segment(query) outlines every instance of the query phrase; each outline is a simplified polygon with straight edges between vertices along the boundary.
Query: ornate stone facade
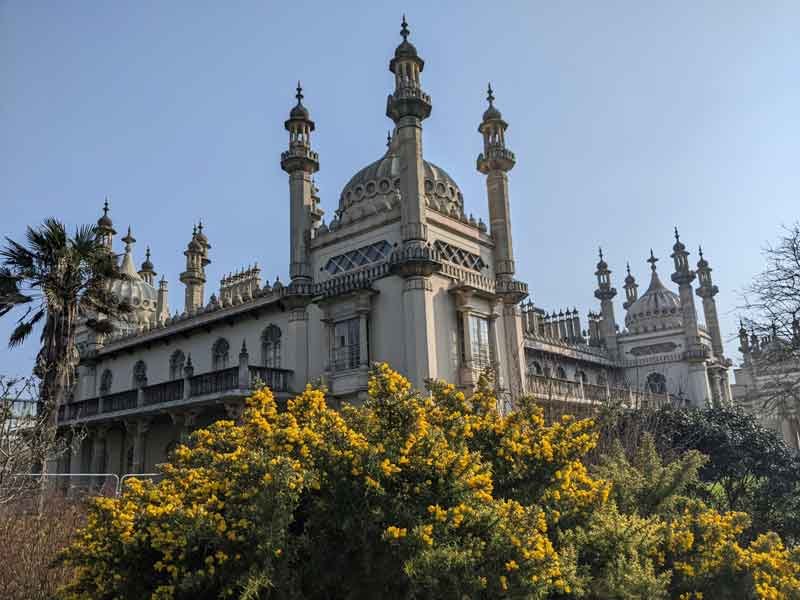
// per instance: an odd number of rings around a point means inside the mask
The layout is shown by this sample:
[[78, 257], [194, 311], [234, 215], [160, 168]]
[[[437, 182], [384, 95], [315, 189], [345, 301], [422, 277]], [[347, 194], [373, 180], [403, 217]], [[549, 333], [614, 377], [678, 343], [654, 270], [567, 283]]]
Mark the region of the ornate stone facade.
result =
[[[680, 295], [668, 290], [658, 277], [653, 256], [650, 288], [639, 298], [632, 274], [626, 280], [627, 330], [618, 330], [612, 273], [602, 256], [597, 266], [599, 313], [592, 312], [584, 331], [577, 310], [546, 314], [528, 299], [528, 285], [516, 278], [518, 259], [514, 254], [509, 179], [517, 158], [507, 145], [508, 127], [489, 87], [488, 106], [478, 126], [483, 144], [475, 166], [486, 178], [486, 203], [490, 226], [468, 215], [462, 190], [445, 171], [422, 158], [423, 121], [429, 117], [433, 100], [422, 88], [423, 60], [412, 43], [404, 20], [399, 44], [389, 64], [395, 85], [387, 100], [386, 115], [395, 123], [384, 154], [354, 175], [341, 192], [333, 218], [326, 224], [313, 176], [321, 167], [321, 158], [313, 148], [315, 125], [298, 83], [296, 101], [285, 123], [289, 145], [279, 158], [289, 186], [290, 237], [287, 280], [262, 283], [257, 265], [224, 276], [217, 292], [205, 296], [211, 245], [201, 223], [194, 230], [185, 250], [186, 266], [180, 278], [185, 290], [182, 308], [170, 317], [165, 278], [154, 288], [155, 271], [149, 255], [138, 274], [133, 267], [133, 237], [128, 233], [122, 264], [132, 281], [114, 292], [140, 307], [135, 318], [123, 324], [116, 336], [106, 339], [82, 332], [80, 377], [72, 402], [59, 408], [61, 423], [83, 422], [91, 431], [89, 451], [76, 454], [61, 470], [149, 471], [193, 428], [239, 412], [242, 400], [263, 381], [282, 399], [314, 380], [326, 384], [334, 401], [358, 401], [366, 392], [369, 364], [385, 360], [405, 373], [418, 387], [434, 376], [471, 388], [483, 369], [492, 369], [499, 396], [508, 409], [522, 393], [549, 400], [593, 403], [615, 398], [630, 404], [670, 401], [699, 405], [730, 403], [726, 359], [722, 354], [709, 270], [700, 280], [708, 330], [697, 323], [691, 284], [694, 277], [679, 239], [673, 249]], [[105, 244], [112, 250], [115, 232], [107, 208], [99, 223]]]

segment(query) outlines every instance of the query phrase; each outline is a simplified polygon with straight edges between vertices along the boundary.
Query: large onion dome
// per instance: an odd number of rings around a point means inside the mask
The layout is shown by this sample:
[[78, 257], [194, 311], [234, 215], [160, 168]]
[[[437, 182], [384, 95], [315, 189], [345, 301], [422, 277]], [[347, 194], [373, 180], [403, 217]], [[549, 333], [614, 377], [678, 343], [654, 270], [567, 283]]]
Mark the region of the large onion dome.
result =
[[626, 326], [630, 332], [635, 333], [681, 328], [683, 324], [681, 309], [681, 302], [679, 296], [665, 287], [659, 277], [655, 267], [656, 258], [651, 255], [651, 267], [652, 271], [650, 284], [646, 292], [630, 305], [626, 313], [625, 322]]

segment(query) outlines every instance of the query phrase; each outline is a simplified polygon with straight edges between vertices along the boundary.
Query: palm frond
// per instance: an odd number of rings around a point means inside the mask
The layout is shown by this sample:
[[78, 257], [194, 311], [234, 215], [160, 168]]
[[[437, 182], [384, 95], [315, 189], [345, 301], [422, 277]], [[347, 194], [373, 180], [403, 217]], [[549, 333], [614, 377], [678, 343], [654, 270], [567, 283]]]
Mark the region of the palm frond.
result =
[[29, 321], [20, 324], [15, 328], [10, 336], [8, 345], [10, 349], [21, 345], [32, 331], [34, 325]]

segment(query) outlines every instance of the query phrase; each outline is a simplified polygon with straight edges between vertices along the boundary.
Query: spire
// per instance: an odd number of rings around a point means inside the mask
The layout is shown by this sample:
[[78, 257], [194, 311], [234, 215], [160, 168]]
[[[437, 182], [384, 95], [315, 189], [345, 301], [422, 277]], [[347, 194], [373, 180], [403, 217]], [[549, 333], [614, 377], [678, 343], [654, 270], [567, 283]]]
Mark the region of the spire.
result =
[[130, 226], [128, 226], [127, 233], [125, 237], [121, 240], [125, 243], [125, 252], [130, 253], [132, 249], [132, 245], [137, 241], [132, 235]]
[[404, 13], [402, 16], [401, 31], [400, 33], [403, 38], [403, 41], [406, 42], [408, 37], [410, 33], [407, 23], [406, 18]]
[[123, 260], [120, 269], [122, 273], [133, 279], [140, 279], [139, 275], [135, 268], [132, 253], [132, 248], [136, 240], [132, 235], [130, 226], [129, 225], [126, 236], [122, 240], [125, 244]]
[[487, 101], [489, 105], [483, 115], [478, 131], [483, 135], [484, 145], [484, 150], [477, 160], [477, 167], [480, 172], [486, 174], [495, 170], [506, 172], [510, 171], [515, 163], [514, 153], [507, 149], [505, 142], [505, 135], [508, 125], [502, 118], [502, 114], [494, 105], [495, 98], [493, 89], [490, 82], [487, 86]]
[[638, 298], [638, 286], [633, 275], [632, 275], [629, 262], [626, 265], [626, 270], [627, 274], [624, 281], [625, 281], [624, 287], [626, 294], [626, 301], [622, 306], [627, 310]]
[[398, 124], [403, 116], [411, 116], [423, 121], [431, 113], [431, 101], [429, 96], [422, 91], [420, 75], [424, 68], [424, 62], [420, 57], [414, 45], [408, 39], [410, 32], [404, 15], [403, 17], [400, 32], [402, 40], [395, 50], [393, 58], [390, 60], [389, 69], [395, 76], [395, 91], [388, 97], [386, 115]]
[[654, 256], [653, 250], [651, 247], [650, 252], [650, 256], [647, 260], [646, 262], [650, 263], [651, 267], [650, 267], [652, 272], [655, 273], [657, 269], [656, 264], [657, 263], [659, 259], [658, 258]]

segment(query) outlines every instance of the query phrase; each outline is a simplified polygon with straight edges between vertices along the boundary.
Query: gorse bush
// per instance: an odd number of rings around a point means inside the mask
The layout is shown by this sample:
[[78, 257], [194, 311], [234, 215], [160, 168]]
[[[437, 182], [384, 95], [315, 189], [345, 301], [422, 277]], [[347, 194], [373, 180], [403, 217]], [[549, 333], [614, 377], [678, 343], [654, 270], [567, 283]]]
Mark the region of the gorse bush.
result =
[[[776, 535], [764, 535], [745, 549], [737, 543], [746, 514], [717, 512], [680, 494], [703, 460], [693, 457], [688, 465], [666, 466], [651, 487], [643, 469], [656, 467], [657, 458], [645, 454], [639, 463], [616, 454], [594, 477], [581, 460], [597, 442], [592, 421], [566, 418], [547, 426], [536, 404], [525, 399], [511, 415], [499, 414], [495, 397], [484, 379], [470, 398], [450, 384], [432, 382], [428, 395], [413, 391], [408, 381], [384, 364], [372, 371], [366, 403], [336, 411], [327, 406], [323, 391], [309, 387], [281, 411], [267, 388], [253, 394], [239, 424], [224, 420], [193, 434], [190, 445], [177, 448], [159, 483], [133, 482], [119, 499], [97, 499], [91, 508], [88, 524], [62, 558], [75, 574], [63, 591], [64, 598], [184, 599], [209, 598], [275, 599], [608, 598], [700, 598], [735, 575], [738, 587], [729, 598], [797, 598], [800, 555], [785, 549]], [[614, 481], [636, 482], [629, 492], [615, 491]]]

